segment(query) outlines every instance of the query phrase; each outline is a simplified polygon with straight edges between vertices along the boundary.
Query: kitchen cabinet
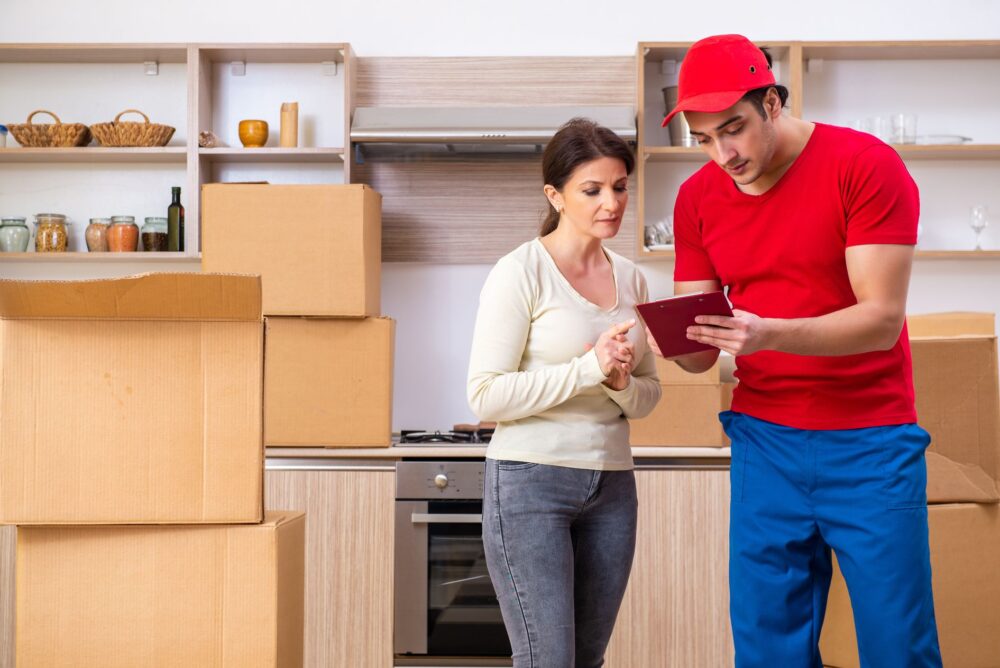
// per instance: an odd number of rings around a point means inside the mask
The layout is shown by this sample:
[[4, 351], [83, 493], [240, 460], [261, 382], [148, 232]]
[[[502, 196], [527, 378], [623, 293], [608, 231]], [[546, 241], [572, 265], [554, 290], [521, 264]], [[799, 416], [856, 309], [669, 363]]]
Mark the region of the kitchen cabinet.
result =
[[720, 668], [733, 665], [733, 649], [728, 612], [728, 545], [729, 491], [728, 464], [696, 469], [645, 464], [635, 470], [639, 504], [637, 546], [630, 580], [606, 657], [607, 668], [634, 668], [642, 666], [683, 666], [693, 668]]
[[[1000, 106], [1000, 89], [982, 83], [1000, 78], [1000, 41], [785, 42], [761, 43], [773, 54], [776, 80], [790, 89], [787, 114], [809, 120], [849, 126], [879, 116], [889, 127], [891, 113], [917, 114], [917, 144], [894, 144], [921, 190], [921, 231], [916, 257], [925, 260], [1000, 260], [1000, 236], [990, 227], [983, 233], [983, 250], [974, 250], [974, 235], [968, 224], [970, 205], [984, 204], [994, 211], [1000, 210], [1000, 198], [994, 185], [1000, 177], [1000, 133], [993, 110]], [[661, 88], [676, 84], [679, 67], [689, 43], [641, 42], [637, 52], [638, 148], [638, 220], [636, 256], [640, 259], [673, 259], [673, 249], [649, 251], [643, 241], [645, 227], [670, 217], [680, 184], [708, 160], [697, 147], [671, 146], [668, 129], [659, 127], [666, 110]], [[948, 144], [948, 135], [971, 137], [971, 143]], [[934, 82], [935, 95], [927, 95], [928, 81]]]
[[14, 639], [15, 599], [14, 595], [15, 575], [14, 563], [16, 527], [12, 526], [0, 526], [0, 668], [14, 668]]
[[393, 462], [355, 462], [330, 459], [269, 459], [265, 473], [265, 501], [267, 509], [306, 511], [305, 643], [304, 664], [305, 668], [324, 668], [332, 666], [353, 666], [368, 668], [392, 668], [394, 486], [395, 480]]
[[[153, 121], [177, 128], [167, 147], [111, 148], [96, 145], [76, 148], [24, 148], [9, 138], [7, 148], [0, 148], [0, 182], [4, 183], [3, 215], [31, 216], [38, 211], [58, 211], [71, 219], [69, 252], [43, 256], [30, 253], [0, 253], [0, 263], [21, 262], [156, 263], [155, 270], [182, 270], [200, 259], [200, 186], [206, 182], [266, 180], [273, 183], [349, 183], [349, 166], [344, 163], [352, 98], [348, 82], [354, 78], [355, 59], [349, 44], [4, 44], [0, 46], [0, 91], [0, 123], [22, 122], [36, 108], [52, 109], [63, 122], [97, 123], [110, 120], [124, 109], [139, 108]], [[88, 254], [82, 232], [89, 218], [123, 214], [138, 218], [166, 215], [171, 186], [181, 186], [186, 215], [185, 253]], [[299, 147], [278, 148], [280, 105], [287, 101], [299, 101]], [[237, 135], [237, 123], [247, 117], [269, 121], [270, 138], [265, 148], [243, 149]], [[198, 148], [199, 131], [213, 130], [227, 146], [222, 148]], [[33, 122], [53, 122], [41, 114]], [[122, 120], [142, 120], [127, 114]]]

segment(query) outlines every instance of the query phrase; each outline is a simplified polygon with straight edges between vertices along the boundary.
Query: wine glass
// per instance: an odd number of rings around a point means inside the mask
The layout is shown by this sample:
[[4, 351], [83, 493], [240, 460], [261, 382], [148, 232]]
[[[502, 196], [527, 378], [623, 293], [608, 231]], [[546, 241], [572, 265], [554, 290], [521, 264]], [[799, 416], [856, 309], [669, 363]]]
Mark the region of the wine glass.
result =
[[976, 237], [976, 243], [975, 250], [982, 250], [980, 239], [983, 231], [988, 226], [988, 211], [987, 206], [982, 205], [971, 206], [969, 224], [975, 233]]

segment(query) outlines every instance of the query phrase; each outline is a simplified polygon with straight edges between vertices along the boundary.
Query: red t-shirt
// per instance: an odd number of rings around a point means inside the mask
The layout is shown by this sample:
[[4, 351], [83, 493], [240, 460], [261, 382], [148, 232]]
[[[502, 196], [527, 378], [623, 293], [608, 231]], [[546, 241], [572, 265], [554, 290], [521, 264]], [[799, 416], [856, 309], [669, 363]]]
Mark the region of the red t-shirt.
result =
[[[820, 316], [857, 304], [846, 269], [845, 251], [848, 246], [871, 244], [915, 244], [919, 205], [918, 189], [895, 150], [868, 134], [817, 123], [804, 149], [781, 179], [767, 192], [758, 196], [742, 193], [728, 175], [712, 161], [682, 184], [675, 207], [676, 281], [718, 280], [727, 290], [734, 307], [763, 317], [788, 319]], [[775, 423], [801, 429], [848, 429], [916, 422], [908, 335], [905, 327], [891, 350], [844, 356], [806, 356], [765, 350], [736, 358], [738, 385], [733, 400], [733, 410]]]

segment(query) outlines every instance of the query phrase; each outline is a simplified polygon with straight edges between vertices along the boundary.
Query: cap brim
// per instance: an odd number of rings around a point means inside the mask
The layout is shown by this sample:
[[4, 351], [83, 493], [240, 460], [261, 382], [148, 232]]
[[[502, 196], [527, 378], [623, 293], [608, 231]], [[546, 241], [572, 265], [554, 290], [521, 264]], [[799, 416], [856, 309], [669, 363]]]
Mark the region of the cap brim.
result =
[[714, 113], [722, 111], [734, 105], [745, 95], [747, 90], [736, 91], [712, 92], [687, 98], [680, 102], [665, 118], [660, 127], [666, 127], [670, 121], [677, 113], [688, 111]]

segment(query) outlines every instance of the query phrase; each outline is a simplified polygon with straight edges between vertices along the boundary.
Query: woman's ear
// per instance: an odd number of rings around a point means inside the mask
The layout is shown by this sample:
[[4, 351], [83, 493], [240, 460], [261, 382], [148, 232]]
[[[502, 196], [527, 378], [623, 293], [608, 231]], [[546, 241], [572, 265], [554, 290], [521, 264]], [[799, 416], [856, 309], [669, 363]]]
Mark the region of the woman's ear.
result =
[[551, 206], [558, 211], [562, 209], [561, 196], [557, 189], [551, 185], [547, 184], [543, 187], [543, 191]]

